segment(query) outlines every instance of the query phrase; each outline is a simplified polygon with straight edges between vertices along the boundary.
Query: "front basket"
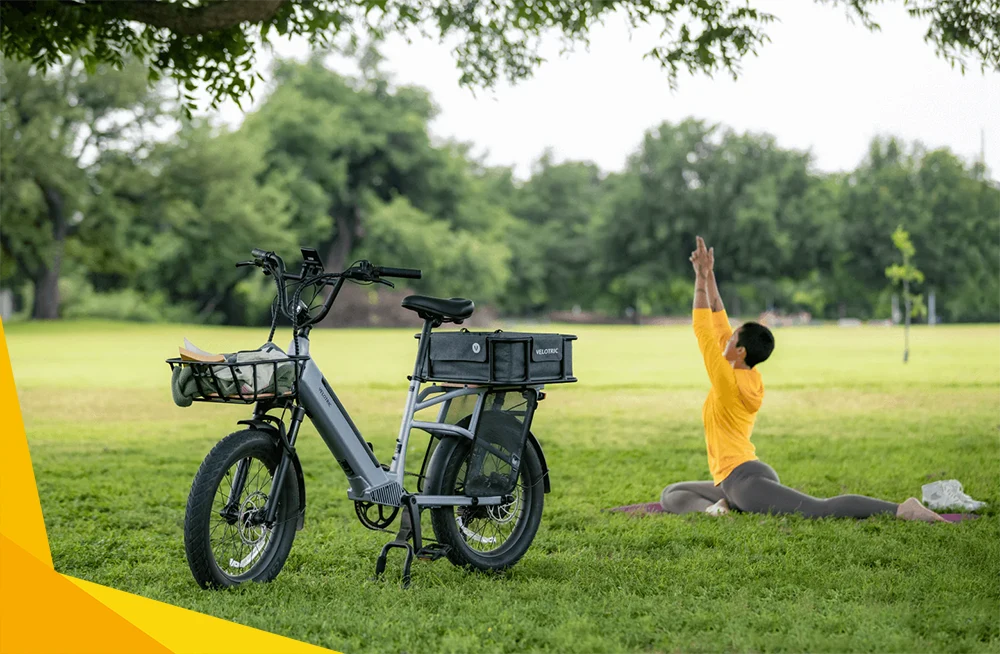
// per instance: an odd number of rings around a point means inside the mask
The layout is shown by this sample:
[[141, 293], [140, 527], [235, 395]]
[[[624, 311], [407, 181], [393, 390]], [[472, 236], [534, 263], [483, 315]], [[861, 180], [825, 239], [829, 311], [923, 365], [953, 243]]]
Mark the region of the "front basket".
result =
[[208, 363], [179, 358], [166, 359], [171, 369], [174, 394], [183, 396], [193, 401], [235, 403], [252, 403], [295, 398], [298, 393], [299, 378], [309, 357], [288, 355], [280, 358], [255, 361], [216, 362]]

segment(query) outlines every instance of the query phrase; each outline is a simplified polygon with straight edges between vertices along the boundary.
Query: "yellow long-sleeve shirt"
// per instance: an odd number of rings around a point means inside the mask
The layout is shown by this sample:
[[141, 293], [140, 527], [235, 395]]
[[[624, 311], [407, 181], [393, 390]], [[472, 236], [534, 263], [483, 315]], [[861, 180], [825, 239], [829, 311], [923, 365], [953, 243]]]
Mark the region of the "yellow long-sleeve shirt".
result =
[[703, 417], [709, 466], [715, 485], [719, 484], [738, 466], [747, 461], [756, 460], [755, 449], [750, 440], [757, 413], [762, 403], [764, 392], [762, 378], [759, 371], [736, 369], [723, 357], [724, 347], [733, 334], [726, 311], [714, 312], [706, 308], [693, 310], [693, 327], [711, 384], [711, 389], [703, 407]]

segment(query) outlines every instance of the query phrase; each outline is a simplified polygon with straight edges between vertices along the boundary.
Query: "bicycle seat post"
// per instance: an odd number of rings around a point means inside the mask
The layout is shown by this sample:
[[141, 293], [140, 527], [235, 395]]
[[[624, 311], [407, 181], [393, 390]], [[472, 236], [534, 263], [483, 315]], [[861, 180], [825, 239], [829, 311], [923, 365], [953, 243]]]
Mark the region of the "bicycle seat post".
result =
[[415, 363], [413, 375], [413, 381], [416, 381], [420, 376], [422, 371], [421, 369], [423, 361], [426, 355], [430, 340], [430, 333], [435, 325], [434, 320], [430, 318], [425, 318], [419, 341], [418, 350]]

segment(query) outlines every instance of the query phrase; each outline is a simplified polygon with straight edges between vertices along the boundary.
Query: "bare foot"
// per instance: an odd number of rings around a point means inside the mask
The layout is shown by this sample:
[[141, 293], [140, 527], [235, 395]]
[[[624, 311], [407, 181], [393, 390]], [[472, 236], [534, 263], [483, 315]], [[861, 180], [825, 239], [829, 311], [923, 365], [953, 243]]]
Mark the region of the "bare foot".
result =
[[722, 499], [714, 504], [706, 508], [705, 512], [712, 516], [723, 515], [729, 513], [730, 509], [726, 499]]
[[916, 520], [928, 522], [947, 522], [946, 520], [933, 511], [924, 506], [917, 498], [911, 497], [899, 505], [897, 510], [896, 517], [905, 520]]

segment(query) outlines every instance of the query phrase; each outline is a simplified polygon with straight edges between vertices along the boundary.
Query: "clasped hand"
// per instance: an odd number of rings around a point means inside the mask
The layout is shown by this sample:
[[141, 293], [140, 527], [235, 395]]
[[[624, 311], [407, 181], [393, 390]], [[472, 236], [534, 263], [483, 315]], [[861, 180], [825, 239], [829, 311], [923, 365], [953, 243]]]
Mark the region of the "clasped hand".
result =
[[714, 269], [714, 248], [706, 248], [706, 245], [701, 236], [696, 236], [696, 249], [691, 253], [690, 260], [697, 276], [706, 276], [712, 273]]

